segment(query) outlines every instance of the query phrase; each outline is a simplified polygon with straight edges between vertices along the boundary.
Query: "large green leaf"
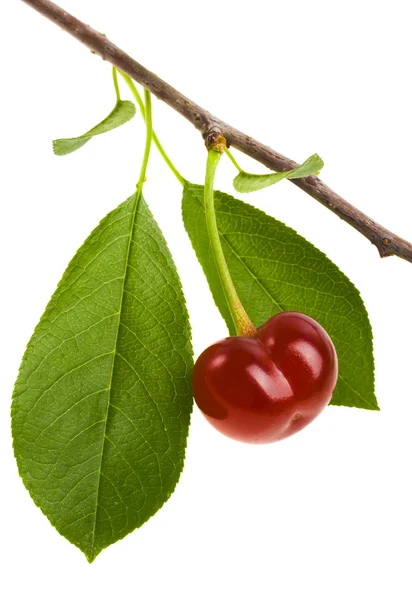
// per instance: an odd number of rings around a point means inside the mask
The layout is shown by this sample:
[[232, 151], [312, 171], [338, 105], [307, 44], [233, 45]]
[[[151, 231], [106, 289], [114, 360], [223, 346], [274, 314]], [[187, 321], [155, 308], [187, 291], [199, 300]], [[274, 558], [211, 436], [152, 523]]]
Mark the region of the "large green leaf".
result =
[[[374, 391], [374, 370], [371, 329], [367, 313], [358, 291], [345, 275], [320, 251], [290, 228], [249, 205], [221, 192], [215, 192], [216, 215], [223, 248], [229, 268], [241, 301], [255, 326], [260, 326], [272, 315], [282, 311], [297, 311], [305, 313], [318, 320], [329, 333], [335, 344], [339, 360], [339, 380], [331, 403], [368, 409], [378, 409]], [[236, 333], [221, 286], [214, 259], [210, 250], [203, 207], [204, 187], [187, 183], [183, 195], [183, 220], [194, 249], [207, 277], [214, 299], [228, 326], [231, 336]]]
[[238, 192], [245, 193], [256, 191], [270, 186], [284, 179], [294, 179], [307, 177], [320, 171], [324, 165], [323, 161], [316, 153], [310, 157], [301, 165], [292, 170], [281, 172], [275, 172], [267, 174], [253, 174], [242, 171], [236, 176], [233, 182], [234, 187]]
[[130, 120], [134, 116], [136, 111], [135, 106], [132, 102], [128, 101], [119, 100], [110, 114], [101, 122], [83, 135], [74, 138], [58, 139], [53, 141], [53, 149], [56, 155], [66, 155], [77, 150], [87, 143], [92, 137], [108, 132], [122, 125]]
[[26, 350], [15, 387], [12, 409], [12, 425], [15, 454], [21, 476], [33, 499], [61, 534], [83, 551], [90, 562], [105, 548], [141, 525], [162, 506], [174, 489], [183, 465], [192, 402], [189, 378], [192, 366], [192, 355], [188, 317], [178, 275], [163, 237], [145, 202], [135, 194], [102, 220], [73, 258], [46, 309]]

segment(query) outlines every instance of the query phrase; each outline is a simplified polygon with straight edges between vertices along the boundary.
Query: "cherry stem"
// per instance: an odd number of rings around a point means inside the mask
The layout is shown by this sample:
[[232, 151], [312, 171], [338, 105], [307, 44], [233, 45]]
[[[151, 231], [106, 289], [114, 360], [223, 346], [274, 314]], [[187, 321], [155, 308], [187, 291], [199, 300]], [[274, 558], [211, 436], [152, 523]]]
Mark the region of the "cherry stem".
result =
[[225, 296], [235, 327], [237, 335], [244, 336], [252, 336], [256, 334], [256, 330], [249, 318], [239, 298], [231, 277], [224, 254], [217, 224], [214, 202], [214, 180], [217, 167], [221, 157], [221, 151], [213, 147], [208, 150], [204, 192], [204, 204], [207, 227], [210, 242], [222, 286]]

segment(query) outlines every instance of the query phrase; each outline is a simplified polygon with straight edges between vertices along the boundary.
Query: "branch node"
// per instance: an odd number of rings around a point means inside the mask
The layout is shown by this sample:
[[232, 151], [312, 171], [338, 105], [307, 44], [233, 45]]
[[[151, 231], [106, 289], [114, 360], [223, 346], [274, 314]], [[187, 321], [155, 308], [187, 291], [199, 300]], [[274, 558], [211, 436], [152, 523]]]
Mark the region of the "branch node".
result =
[[214, 126], [202, 135], [205, 141], [205, 145], [208, 151], [212, 149], [222, 154], [227, 146], [226, 140], [221, 131], [217, 126]]

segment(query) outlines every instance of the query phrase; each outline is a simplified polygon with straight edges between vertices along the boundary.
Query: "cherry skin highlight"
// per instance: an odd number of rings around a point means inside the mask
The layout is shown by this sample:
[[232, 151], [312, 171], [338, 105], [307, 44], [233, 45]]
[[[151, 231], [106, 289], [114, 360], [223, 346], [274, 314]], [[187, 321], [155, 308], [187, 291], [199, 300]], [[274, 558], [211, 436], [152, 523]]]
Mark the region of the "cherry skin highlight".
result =
[[195, 364], [193, 374], [193, 392], [196, 403], [207, 419], [217, 430], [229, 437], [239, 441], [251, 443], [267, 443], [277, 441], [296, 433], [308, 424], [328, 405], [337, 381], [338, 365], [335, 348], [328, 334], [318, 322], [304, 314], [293, 312], [283, 312], [272, 317], [250, 337], [242, 336], [226, 338], [210, 346], [200, 355]]

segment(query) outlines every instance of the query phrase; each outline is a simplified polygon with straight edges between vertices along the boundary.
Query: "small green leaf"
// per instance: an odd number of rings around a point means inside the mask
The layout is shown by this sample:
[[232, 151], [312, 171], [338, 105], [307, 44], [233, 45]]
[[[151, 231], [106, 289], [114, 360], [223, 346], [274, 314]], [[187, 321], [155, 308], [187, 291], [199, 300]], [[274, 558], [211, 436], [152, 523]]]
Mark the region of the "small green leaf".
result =
[[[271, 316], [282, 311], [298, 311], [309, 315], [319, 321], [329, 333], [336, 346], [339, 362], [339, 379], [331, 404], [378, 410], [374, 389], [374, 369], [371, 327], [366, 310], [358, 291], [345, 275], [319, 250], [289, 227], [249, 205], [221, 192], [215, 192], [216, 217], [223, 248], [230, 272], [242, 304], [256, 327], [260, 326]], [[183, 198], [183, 220], [197, 257], [204, 270], [215, 301], [228, 326], [231, 335], [235, 335], [235, 328], [221, 286], [213, 255], [210, 250], [203, 206], [204, 187], [187, 183], [184, 189]]]
[[79, 149], [93, 137], [110, 131], [126, 123], [134, 116], [136, 111], [135, 106], [132, 102], [128, 101], [119, 100], [110, 114], [96, 126], [84, 134], [76, 138], [58, 139], [53, 141], [53, 150], [56, 155], [66, 155]]
[[102, 220], [73, 258], [46, 309], [27, 347], [16, 383], [12, 408], [12, 428], [15, 454], [21, 476], [33, 499], [60, 533], [83, 551], [90, 562], [106, 547], [140, 526], [161, 507], [173, 492], [183, 466], [192, 402], [189, 378], [193, 366], [189, 322], [179, 278], [165, 241], [145, 202], [135, 194]]
[[284, 179], [292, 179], [303, 178], [318, 173], [324, 166], [323, 160], [316, 153], [310, 157], [301, 165], [293, 170], [282, 172], [275, 172], [264, 175], [251, 174], [243, 171], [236, 176], [233, 182], [234, 187], [238, 192], [247, 193], [260, 190], [270, 186]]

